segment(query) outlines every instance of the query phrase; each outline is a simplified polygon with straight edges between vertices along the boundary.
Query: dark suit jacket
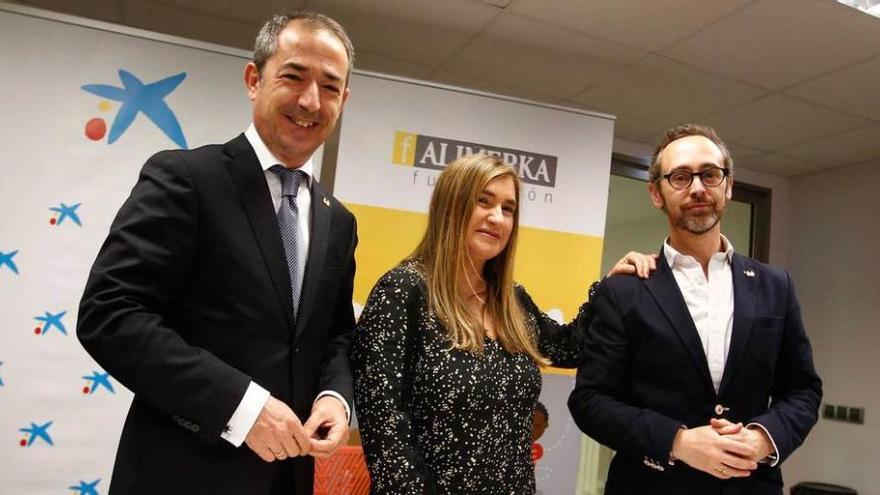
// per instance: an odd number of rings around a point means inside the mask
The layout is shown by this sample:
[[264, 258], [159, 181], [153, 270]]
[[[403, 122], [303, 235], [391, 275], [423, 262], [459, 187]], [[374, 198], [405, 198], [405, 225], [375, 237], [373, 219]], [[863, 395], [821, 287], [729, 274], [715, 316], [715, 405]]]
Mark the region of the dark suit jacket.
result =
[[304, 423], [318, 391], [329, 389], [339, 392], [352, 404], [352, 380], [346, 353], [354, 326], [352, 296], [356, 226], [354, 217], [313, 180], [309, 255], [298, 318], [293, 313], [288, 270], [279, 229], [263, 170], [244, 134], [223, 145], [212, 145], [189, 151], [162, 151], [148, 160], [129, 198], [120, 210], [91, 271], [80, 307], [77, 335], [94, 359], [135, 394], [120, 440], [110, 491], [123, 494], [184, 493], [267, 493], [277, 469], [294, 469], [298, 495], [312, 494], [313, 466], [312, 457], [265, 464], [245, 445], [235, 448], [220, 436], [252, 379], [288, 405]]
[[681, 426], [694, 427], [706, 425], [712, 417], [722, 417], [734, 422], [756, 422], [765, 426], [777, 445], [781, 463], [801, 444], [816, 421], [821, 395], [821, 382], [814, 369], [810, 344], [805, 332], [798, 302], [788, 273], [734, 253], [732, 264], [735, 306], [731, 344], [718, 394], [714, 391], [702, 343], [665, 257], [660, 255], [656, 272], [646, 281], [633, 276], [614, 276], [604, 281], [594, 302], [596, 313], [587, 335], [584, 364], [578, 371], [576, 386], [569, 399], [569, 408], [577, 424], [585, 433], [616, 451], [605, 486], [607, 495], [630, 494], [782, 494], [782, 480], [779, 468], [762, 465], [748, 478], [722, 481], [679, 462], [672, 466], [668, 462], [673, 439]]

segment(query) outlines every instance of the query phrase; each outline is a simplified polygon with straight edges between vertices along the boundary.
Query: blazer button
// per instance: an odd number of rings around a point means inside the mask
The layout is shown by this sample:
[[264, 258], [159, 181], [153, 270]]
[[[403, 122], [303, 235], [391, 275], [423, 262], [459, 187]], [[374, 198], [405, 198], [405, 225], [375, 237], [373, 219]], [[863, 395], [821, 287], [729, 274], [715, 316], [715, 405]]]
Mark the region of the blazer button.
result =
[[194, 425], [196, 424], [192, 425], [191, 430], [192, 432], [197, 433], [200, 429], [199, 425]]
[[729, 410], [729, 407], [725, 407], [721, 404], [717, 404], [715, 407], [714, 411], [716, 415], [720, 416], [725, 412]]

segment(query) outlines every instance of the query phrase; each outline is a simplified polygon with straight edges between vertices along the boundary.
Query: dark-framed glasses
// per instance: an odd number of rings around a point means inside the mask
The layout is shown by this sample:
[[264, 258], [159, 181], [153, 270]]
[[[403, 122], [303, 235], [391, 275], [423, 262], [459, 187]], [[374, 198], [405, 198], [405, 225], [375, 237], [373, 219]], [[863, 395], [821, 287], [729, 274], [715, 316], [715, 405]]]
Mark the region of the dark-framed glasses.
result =
[[685, 170], [679, 170], [660, 176], [668, 181], [673, 188], [677, 190], [683, 190], [688, 188], [692, 185], [694, 177], [699, 177], [702, 184], [707, 187], [718, 187], [730, 173], [729, 169], [718, 167], [711, 167], [697, 172], [692, 172]]

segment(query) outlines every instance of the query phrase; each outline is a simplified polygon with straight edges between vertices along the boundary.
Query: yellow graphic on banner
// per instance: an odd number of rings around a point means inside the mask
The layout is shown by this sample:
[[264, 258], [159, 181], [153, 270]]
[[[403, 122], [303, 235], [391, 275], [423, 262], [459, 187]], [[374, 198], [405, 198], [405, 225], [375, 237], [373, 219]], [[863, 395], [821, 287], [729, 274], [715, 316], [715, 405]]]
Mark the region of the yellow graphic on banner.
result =
[[[526, 288], [536, 304], [545, 312], [561, 314], [564, 321], [569, 321], [575, 317], [580, 306], [586, 299], [589, 286], [599, 277], [602, 255], [603, 238], [521, 226], [515, 266], [515, 280]], [[423, 235], [427, 220], [427, 214], [347, 203], [346, 207], [357, 217], [359, 242], [356, 254], [357, 269], [353, 297], [357, 304], [363, 308], [373, 286], [380, 277], [412, 252]], [[555, 368], [544, 368], [543, 373], [574, 375], [574, 371]]]
[[392, 155], [392, 163], [399, 165], [409, 166], [413, 166], [415, 159], [416, 143], [418, 135], [413, 133], [409, 133], [401, 131], [395, 131], [394, 144]]

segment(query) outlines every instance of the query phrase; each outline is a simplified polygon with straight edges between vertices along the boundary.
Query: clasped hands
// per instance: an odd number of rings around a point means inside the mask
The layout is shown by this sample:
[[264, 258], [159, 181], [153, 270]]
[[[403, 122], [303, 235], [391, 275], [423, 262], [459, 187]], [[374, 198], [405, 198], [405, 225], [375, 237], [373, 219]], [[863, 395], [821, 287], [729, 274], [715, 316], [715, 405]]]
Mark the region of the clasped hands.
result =
[[674, 458], [720, 479], [728, 479], [738, 477], [747, 477], [757, 468], [758, 462], [773, 453], [773, 445], [762, 428], [746, 428], [740, 423], [735, 424], [723, 419], [711, 419], [709, 425], [688, 429], [682, 429], [677, 433], [673, 442], [672, 453]]
[[304, 425], [293, 411], [283, 402], [270, 396], [245, 439], [246, 445], [267, 463], [292, 457], [310, 455], [317, 457], [328, 457], [347, 441], [349, 433], [348, 420], [342, 403], [334, 396], [323, 396], [314, 403], [311, 414]]

